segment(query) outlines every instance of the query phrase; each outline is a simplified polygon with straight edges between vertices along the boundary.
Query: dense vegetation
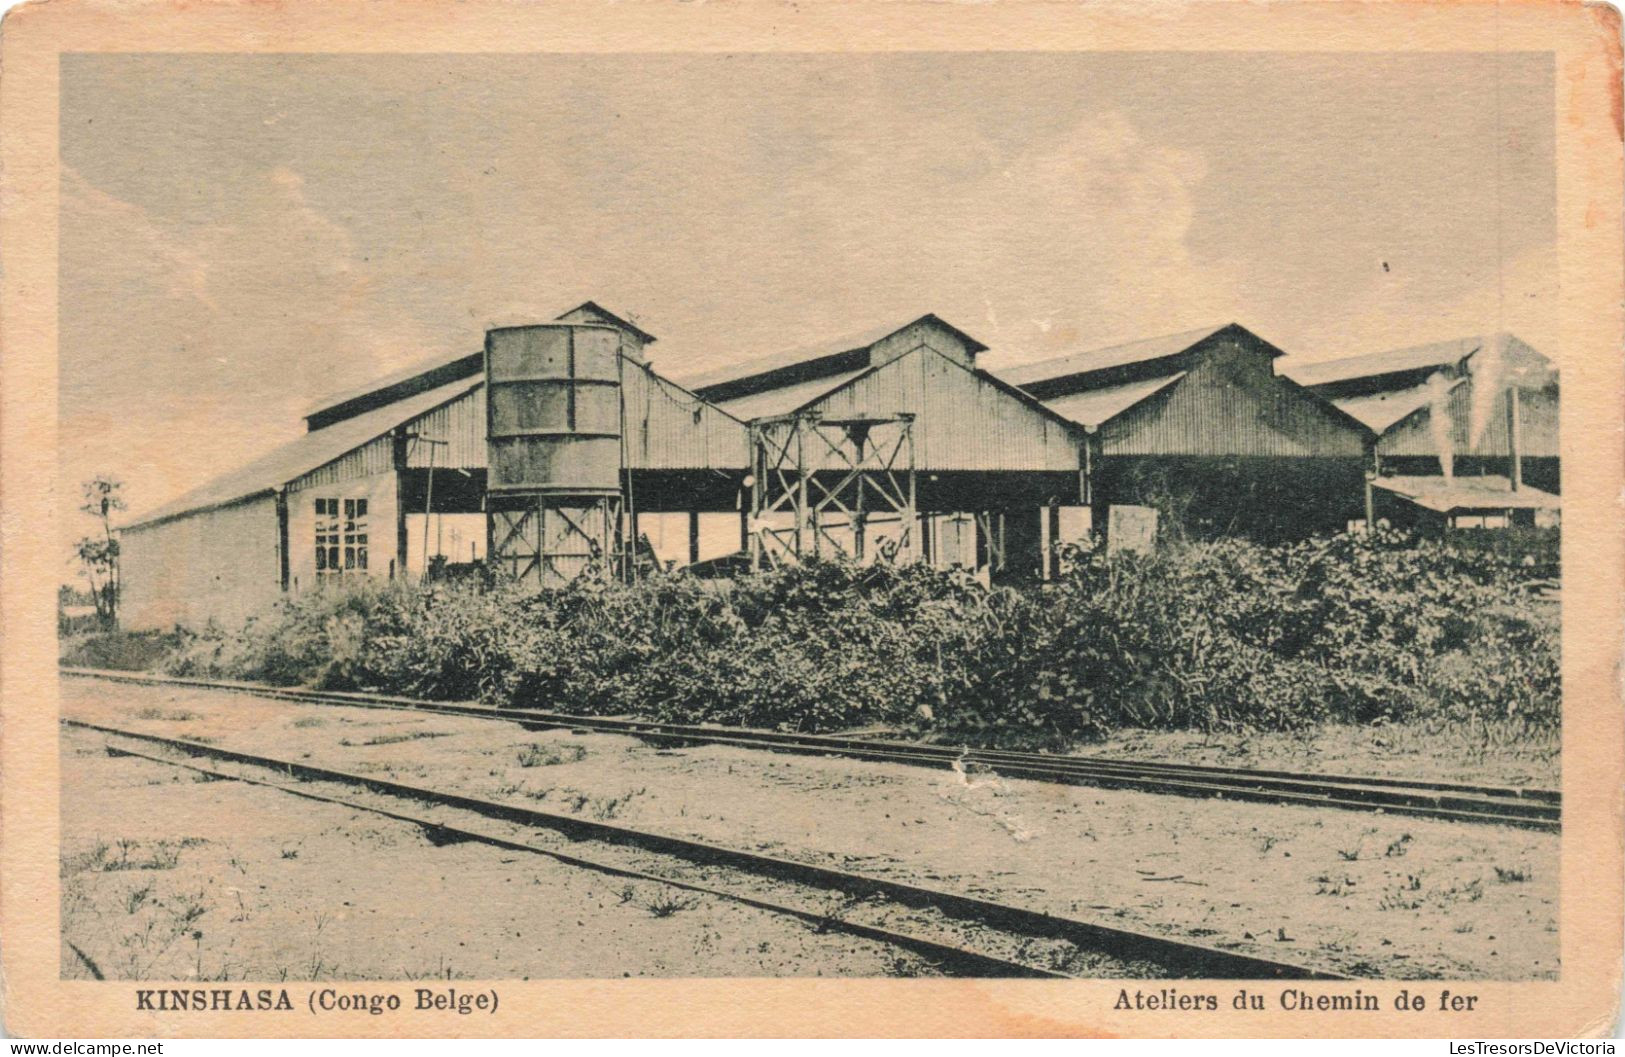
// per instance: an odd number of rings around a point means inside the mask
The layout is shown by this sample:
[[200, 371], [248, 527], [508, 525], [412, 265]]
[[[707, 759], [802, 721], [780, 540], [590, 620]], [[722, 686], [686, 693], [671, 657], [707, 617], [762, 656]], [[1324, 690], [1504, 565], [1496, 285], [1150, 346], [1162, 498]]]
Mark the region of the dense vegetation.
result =
[[1265, 547], [1239, 540], [1172, 544], [1149, 556], [1070, 552], [1059, 581], [1029, 588], [986, 588], [959, 570], [818, 563], [723, 582], [664, 575], [631, 586], [584, 580], [557, 590], [523, 592], [515, 586], [374, 584], [352, 592], [322, 592], [284, 601], [242, 629], [187, 631], [163, 664], [172, 673], [387, 691], [436, 698], [482, 698], [506, 704], [815, 731], [878, 723], [988, 744], [1064, 744], [1090, 740], [1120, 727], [1291, 730], [1327, 721], [1457, 719], [1555, 729], [1560, 705], [1556, 609], [1530, 600], [1527, 568], [1513, 556], [1383, 533]]

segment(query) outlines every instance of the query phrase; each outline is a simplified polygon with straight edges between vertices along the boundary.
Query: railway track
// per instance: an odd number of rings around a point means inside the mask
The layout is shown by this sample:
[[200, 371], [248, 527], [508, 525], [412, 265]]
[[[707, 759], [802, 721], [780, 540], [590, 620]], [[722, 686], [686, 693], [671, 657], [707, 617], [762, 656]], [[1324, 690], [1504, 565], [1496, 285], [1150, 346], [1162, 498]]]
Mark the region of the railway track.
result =
[[[1081, 975], [1255, 980], [1350, 979], [1337, 973], [911, 884], [721, 845], [331, 769], [297, 761], [250, 754], [190, 740], [65, 718], [63, 726], [105, 736], [108, 752], [193, 771], [212, 780], [238, 781], [419, 826], [435, 844], [474, 841], [511, 851], [538, 854], [575, 867], [720, 898], [800, 919], [823, 931], [836, 931], [908, 949], [949, 974], [985, 977], [1069, 978]], [[747, 875], [751, 887], [744, 891], [725, 882]], [[843, 900], [839, 913], [827, 908], [831, 893]], [[116, 741], [157, 747], [161, 752], [142, 751]], [[202, 765], [199, 760], [235, 766], [237, 771]]]
[[1506, 786], [1234, 768], [1137, 760], [962, 748], [932, 744], [682, 724], [420, 700], [386, 695], [283, 688], [220, 680], [203, 680], [64, 667], [63, 674], [144, 685], [163, 685], [227, 691], [312, 703], [399, 709], [513, 722], [532, 728], [557, 728], [621, 734], [670, 743], [709, 743], [812, 755], [828, 755], [939, 768], [988, 771], [1004, 777], [1160, 793], [1368, 811], [1558, 831], [1561, 827], [1561, 794], [1555, 790]]

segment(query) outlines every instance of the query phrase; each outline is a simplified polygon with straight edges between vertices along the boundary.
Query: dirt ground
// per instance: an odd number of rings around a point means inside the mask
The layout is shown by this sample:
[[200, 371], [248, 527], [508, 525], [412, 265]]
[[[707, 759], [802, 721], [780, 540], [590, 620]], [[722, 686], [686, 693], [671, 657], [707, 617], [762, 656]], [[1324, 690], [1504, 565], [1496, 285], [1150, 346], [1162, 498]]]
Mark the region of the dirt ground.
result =
[[1259, 733], [1205, 734], [1186, 732], [1120, 731], [1101, 744], [1079, 751], [1084, 755], [1144, 758], [1196, 764], [1503, 785], [1554, 788], [1560, 787], [1560, 738], [1555, 730], [1534, 737], [1523, 731], [1446, 726], [1434, 729], [1420, 723], [1359, 726], [1331, 725], [1300, 733]]
[[[779, 854], [1368, 977], [1553, 978], [1557, 973], [1558, 836], [1511, 828], [1299, 807], [1198, 800], [1001, 779], [846, 759], [792, 756], [717, 746], [661, 748], [627, 737], [554, 731], [531, 733], [508, 723], [276, 701], [212, 692], [62, 680], [64, 714], [508, 801]], [[713, 950], [685, 957], [633, 933], [610, 934], [619, 954], [591, 945], [574, 962], [549, 956], [549, 975], [605, 975], [576, 967], [607, 956], [624, 971], [748, 975], [817, 971], [820, 959], [774, 949], [776, 968], [749, 954], [773, 926], [764, 921], [737, 944], [719, 927]], [[233, 854], [252, 852], [259, 870], [287, 869], [317, 859], [346, 863], [297, 911], [287, 893], [265, 896], [259, 912], [282, 919], [284, 948], [303, 930], [303, 948], [314, 945], [304, 915], [339, 896], [355, 900], [372, 887], [355, 883], [351, 837], [341, 827], [308, 858], [278, 859], [291, 837], [247, 832]], [[431, 899], [413, 927], [445, 938], [369, 964], [381, 975], [437, 971], [436, 957], [469, 955], [469, 974], [501, 975], [487, 961], [494, 922], [470, 920], [472, 900]], [[106, 823], [106, 811], [140, 829], [115, 797], [88, 790], [65, 799], [65, 829], [81, 843], [129, 836]], [[408, 879], [392, 890], [443, 893], [460, 865], [435, 866], [437, 881], [421, 875], [419, 846], [377, 864]], [[548, 866], [505, 864], [477, 884], [507, 887]], [[857, 955], [830, 971], [868, 972]], [[285, 810], [250, 822], [253, 828], [293, 815]], [[227, 861], [216, 883], [234, 887]]]
[[63, 740], [62, 976], [73, 979], [243, 980], [549, 978], [644, 976], [737, 976], [894, 975], [919, 971], [915, 957], [880, 944], [834, 934], [816, 934], [803, 923], [724, 900], [626, 881], [470, 842], [436, 847], [417, 827], [345, 808], [293, 799], [280, 792], [231, 782], [203, 782], [200, 776], [148, 761], [107, 756], [100, 735], [68, 730]]

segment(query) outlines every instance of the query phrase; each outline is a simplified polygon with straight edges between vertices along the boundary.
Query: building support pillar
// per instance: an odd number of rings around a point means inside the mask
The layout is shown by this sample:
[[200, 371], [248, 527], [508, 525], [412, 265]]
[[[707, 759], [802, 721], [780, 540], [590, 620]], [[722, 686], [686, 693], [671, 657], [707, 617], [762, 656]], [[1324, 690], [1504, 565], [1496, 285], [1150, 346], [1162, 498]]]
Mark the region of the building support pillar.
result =
[[1046, 509], [1047, 521], [1046, 548], [1044, 558], [1045, 579], [1054, 579], [1060, 576], [1060, 505], [1052, 502]]
[[[393, 456], [396, 490], [395, 503], [396, 521], [395, 530], [396, 542], [395, 553], [392, 558], [392, 577], [406, 578], [408, 550], [407, 515], [405, 502], [409, 438], [402, 433], [396, 433], [393, 438]], [[490, 556], [490, 535], [487, 531], [487, 556]]]
[[1520, 403], [1520, 388], [1514, 384], [1508, 387], [1507, 422], [1509, 457], [1509, 482], [1511, 491], [1518, 492], [1522, 486]]
[[279, 578], [281, 590], [285, 593], [290, 589], [291, 573], [290, 539], [288, 504], [286, 492], [280, 488], [275, 493], [275, 503], [278, 531]]

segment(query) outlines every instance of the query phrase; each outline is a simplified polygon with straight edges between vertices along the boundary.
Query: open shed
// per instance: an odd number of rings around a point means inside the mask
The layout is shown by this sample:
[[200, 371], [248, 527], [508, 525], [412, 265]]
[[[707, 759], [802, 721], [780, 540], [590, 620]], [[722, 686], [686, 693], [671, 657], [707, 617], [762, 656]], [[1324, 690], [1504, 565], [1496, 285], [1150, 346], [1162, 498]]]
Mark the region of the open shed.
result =
[[1281, 350], [1236, 323], [1083, 352], [1010, 369], [1001, 374], [1088, 432], [1087, 464], [1094, 524], [1104, 526], [1106, 509], [1113, 504], [1150, 505], [1177, 519], [1184, 530], [1200, 536], [1237, 534], [1276, 540], [1341, 529], [1364, 516], [1364, 476], [1375, 435], [1366, 425], [1274, 370]]
[[1375, 450], [1380, 474], [1408, 476], [1448, 473], [1459, 478], [1499, 473], [1554, 494], [1560, 493], [1559, 374], [1550, 359], [1514, 335], [1503, 333], [1465, 337], [1353, 357], [1289, 366], [1289, 375], [1366, 424], [1379, 435]]
[[[431, 567], [469, 565], [487, 559], [487, 414], [482, 353], [448, 355], [321, 402], [307, 413], [307, 432], [251, 463], [121, 525], [122, 620], [134, 629], [238, 622], [280, 597], [357, 579], [419, 576]], [[613, 326], [623, 337], [618, 358], [622, 488], [638, 502], [628, 510], [632, 534], [640, 510], [711, 508], [730, 511], [737, 527], [739, 490], [750, 458], [746, 425], [655, 372], [642, 353], [651, 336], [590, 302], [560, 316], [561, 321]]]
[[1559, 496], [1527, 485], [1515, 488], [1509, 478], [1493, 474], [1454, 478], [1438, 475], [1408, 476], [1390, 475], [1373, 482], [1378, 516], [1397, 526], [1431, 533], [1453, 528], [1499, 528], [1517, 525], [1531, 527], [1554, 524], [1562, 503]]
[[941, 564], [987, 567], [992, 575], [1042, 575], [1054, 518], [1044, 512], [1080, 503], [1083, 490], [1083, 430], [1019, 388], [977, 367], [976, 358], [987, 346], [930, 313], [910, 322], [764, 357], [745, 358], [736, 366], [687, 379], [698, 394], [751, 423], [754, 449], [751, 542], [756, 558], [774, 561], [799, 553], [843, 553], [865, 559], [882, 546]]

